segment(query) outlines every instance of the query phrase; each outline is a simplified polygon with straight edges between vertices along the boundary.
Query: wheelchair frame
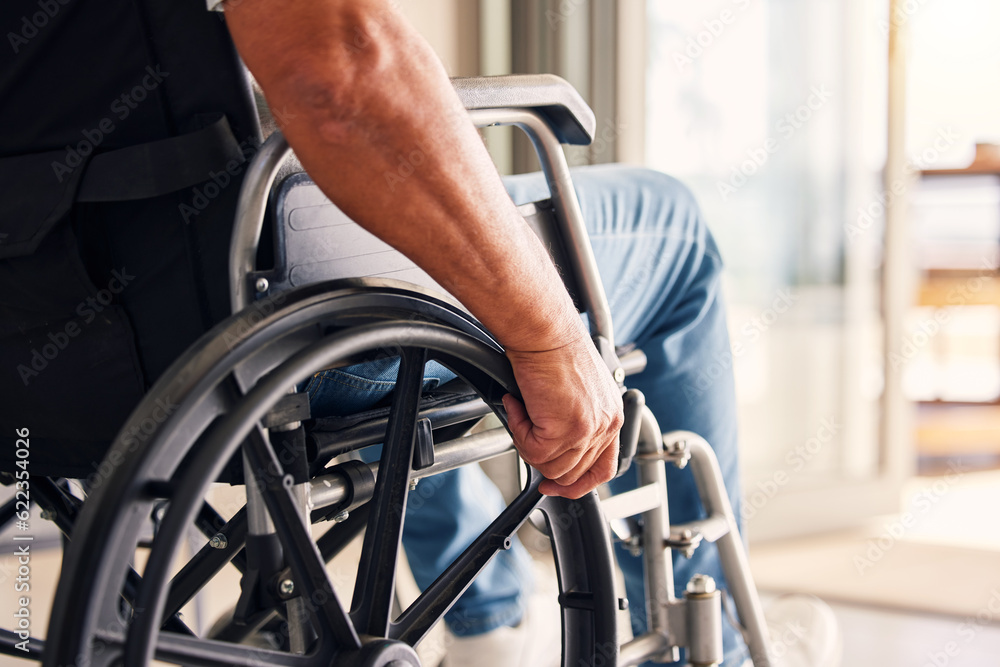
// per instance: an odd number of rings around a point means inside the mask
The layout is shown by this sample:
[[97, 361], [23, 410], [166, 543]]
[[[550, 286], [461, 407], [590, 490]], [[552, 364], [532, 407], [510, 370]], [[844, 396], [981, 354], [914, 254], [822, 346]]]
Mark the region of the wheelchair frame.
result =
[[[742, 623], [755, 667], [770, 667], [766, 626], [746, 555], [714, 452], [705, 440], [692, 432], [662, 433], [651, 411], [643, 405], [640, 414], [629, 415], [640, 420], [636, 463], [639, 467], [640, 487], [615, 498], [616, 520], [642, 512], [644, 528], [640, 536], [620, 529], [616, 533], [624, 542], [641, 543], [643, 550], [649, 632], [621, 647], [620, 665], [633, 665], [649, 659], [677, 661], [680, 647], [690, 646], [693, 664], [715, 664], [706, 661], [721, 653], [721, 613], [717, 620], [714, 606], [721, 601], [711, 594], [714, 584], [701, 580], [691, 587], [689, 599], [679, 601], [675, 595], [670, 552], [673, 547], [689, 552], [705, 541], [717, 543], [724, 571]], [[550, 121], [535, 108], [498, 107], [469, 109], [469, 114], [476, 127], [515, 126], [525, 132], [535, 149], [550, 192], [556, 224], [567, 249], [568, 268], [574, 279], [580, 309], [587, 314], [594, 342], [620, 385], [627, 374], [615, 352], [614, 330], [610, 310], [566, 160]], [[255, 159], [241, 197], [230, 255], [232, 305], [234, 314], [251, 304], [249, 276], [253, 274], [268, 193], [290, 148], [279, 132], [272, 136]], [[664, 464], [668, 461], [682, 468], [690, 462], [708, 519], [671, 527], [668, 518]], [[702, 595], [711, 596], [712, 604], [704, 604]], [[623, 432], [637, 427], [626, 424]], [[256, 496], [248, 504], [261, 502]]]
[[[232, 433], [220, 427], [201, 452], [190, 452], [192, 469], [198, 473], [169, 489], [147, 470], [159, 463], [141, 451], [120, 466], [115, 480], [128, 479], [127, 471], [146, 471], [131, 482], [136, 488], [108, 491], [106, 484], [101, 500], [109, 511], [119, 498], [133, 498], [127, 511], [115, 510], [133, 528], [157, 498], [186, 498], [216, 478], [228, 455], [243, 442], [243, 474], [246, 481], [247, 512], [225, 524], [231, 537], [242, 530], [247, 538], [263, 543], [279, 534], [293, 548], [280, 578], [279, 597], [286, 603], [291, 652], [304, 652], [314, 638], [308, 635], [309, 614], [319, 614], [345, 643], [359, 647], [344, 664], [418, 664], [407, 642], [416, 641], [445, 613], [446, 589], [465, 581], [462, 591], [501, 545], [494, 537], [513, 534], [532, 507], [566, 509], [568, 501], [544, 499], [536, 492], [540, 476], [531, 470], [526, 488], [488, 530], [394, 623], [365, 601], [392, 595], [389, 587], [370, 576], [376, 590], [364, 600], [358, 615], [371, 627], [402, 628], [398, 641], [366, 644], [328, 599], [309, 611], [303, 596], [292, 597], [293, 580], [323, 589], [323, 575], [307, 555], [319, 553], [307, 530], [317, 507], [347, 507], [356, 491], [352, 481], [330, 475], [312, 480], [288, 475], [265, 481], [258, 473], [272, 464], [283, 470], [269, 444], [300, 428], [301, 408], [294, 405], [295, 374], [367, 345], [383, 346], [390, 340], [406, 340], [398, 385], [418, 388], [422, 359], [412, 359], [411, 344], [469, 365], [467, 373], [482, 398], [479, 405], [445, 406], [441, 424], [496, 410], [503, 391], [514, 391], [513, 378], [498, 362], [502, 352], [484, 331], [443, 302], [421, 292], [362, 283], [331, 296], [322, 294], [323, 285], [297, 291], [296, 301], [273, 317], [263, 317], [245, 337], [260, 349], [280, 335], [281, 317], [316, 321], [331, 317], [335, 306], [353, 314], [386, 308], [404, 313], [408, 307], [452, 328], [446, 330], [415, 321], [356, 327], [355, 339], [333, 336], [321, 343], [302, 348], [284, 367], [246, 371], [248, 405], [226, 416]], [[686, 553], [715, 541], [755, 667], [769, 667], [767, 630], [719, 467], [709, 444], [694, 433], [676, 432], [663, 435], [638, 391], [627, 394], [623, 449], [634, 441], [640, 484], [636, 490], [612, 497], [601, 505], [618, 538], [644, 555], [648, 633], [602, 654], [603, 665], [678, 661], [680, 647], [688, 647], [690, 665], [718, 665], [721, 662], [722, 598], [710, 577], [694, 576], [683, 599], [675, 596], [671, 555], [674, 548]], [[544, 93], [528, 105], [510, 104], [519, 86], [529, 86], [531, 76], [464, 80], [459, 85], [476, 126], [513, 125], [523, 130], [534, 144], [552, 196], [553, 225], [563, 240], [563, 257], [580, 309], [588, 315], [595, 344], [622, 388], [625, 376], [643, 365], [640, 352], [618, 359], [609, 309], [560, 142], [567, 137], [552, 118], [553, 105], [593, 135], [593, 117], [568, 83], [547, 76], [542, 83], [559, 91], [553, 100]], [[235, 319], [254, 308], [254, 295], [266, 296], [268, 287], [252, 278], [265, 212], [276, 174], [290, 148], [279, 133], [271, 136], [249, 165], [239, 202], [230, 254], [230, 291]], [[406, 485], [413, 480], [513, 451], [509, 436], [500, 429], [432, 445], [431, 463], [422, 469], [377, 476], [386, 494], [350, 516], [345, 509], [335, 517], [360, 528], [368, 513], [390, 512], [395, 503], [406, 502]], [[73, 609], [90, 609], [88, 600], [70, 608], [72, 595], [81, 589], [69, 580], [97, 571], [101, 556], [117, 551], [120, 558], [127, 545], [117, 544], [123, 527], [100, 526], [99, 507], [84, 513], [82, 543], [67, 554], [49, 636], [78, 646], [92, 631], [71, 626]], [[665, 463], [683, 467], [689, 462], [708, 518], [679, 526], [670, 526], [666, 501]], [[131, 625], [139, 628], [136, 641], [128, 639], [124, 661], [149, 660], [161, 610], [176, 606], [164, 591], [140, 592]], [[233, 331], [232, 320], [213, 330], [175, 365], [155, 389], [201, 382], [199, 373], [213, 374], [210, 362], [223, 334]], [[609, 583], [612, 567], [608, 527], [583, 521], [578, 530], [589, 539], [605, 542], [586, 567], [596, 572], [595, 581]], [[168, 515], [159, 530], [167, 544], [194, 520], [203, 525], [205, 508], [192, 503]], [[388, 416], [382, 432], [389, 451], [391, 442], [424, 443], [418, 425]], [[191, 664], [217, 664], [211, 646], [194, 651], [180, 636], [166, 643]], [[79, 503], [55, 483], [46, 488], [64, 523], [80, 511]], [[380, 465], [412, 451], [383, 452], [382, 463], [355, 466], [357, 484], [374, 483]], [[595, 637], [608, 637], [606, 603], [613, 591], [588, 603], [596, 619]], [[232, 548], [212, 547], [221, 553], [201, 558], [189, 574], [194, 578], [223, 558], [238, 556]], [[398, 547], [399, 534], [365, 537], [378, 553]], [[169, 556], [153, 552], [143, 577], [167, 572]], [[169, 424], [156, 435], [165, 441], [181, 436], [183, 425]], [[45, 651], [47, 667], [55, 667], [67, 652]], [[596, 493], [578, 501], [596, 517]], [[643, 527], [623, 519], [641, 513]], [[192, 415], [206, 406], [182, 405]], [[135, 572], [126, 577], [126, 586], [135, 585]], [[274, 418], [275, 410], [285, 410], [283, 419]], [[0, 635], [3, 649], [11, 637]]]

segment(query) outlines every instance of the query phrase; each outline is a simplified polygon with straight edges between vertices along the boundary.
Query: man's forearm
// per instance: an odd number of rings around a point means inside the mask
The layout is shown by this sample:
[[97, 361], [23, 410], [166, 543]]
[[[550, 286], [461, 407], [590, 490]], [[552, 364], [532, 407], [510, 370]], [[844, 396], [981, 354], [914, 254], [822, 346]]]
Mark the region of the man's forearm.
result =
[[513, 206], [482, 143], [432, 50], [384, 0], [243, 0], [226, 7], [227, 21], [237, 47], [273, 107], [286, 121], [281, 127], [305, 168], [333, 202], [364, 227], [405, 254], [470, 309], [506, 348], [524, 404], [511, 396], [504, 397], [510, 430], [523, 459], [549, 478], [539, 486], [541, 492], [577, 498], [613, 476], [622, 414], [620, 393], [586, 332], [547, 253]]
[[357, 222], [411, 258], [468, 307], [507, 348], [518, 350], [553, 349], [580, 337], [581, 323], [544, 249], [515, 210], [478, 135], [457, 98], [440, 63], [426, 44], [385, 0], [333, 0], [329, 2], [284, 3], [272, 10], [272, 2], [246, 1], [227, 8], [227, 19], [234, 40], [272, 105], [287, 120], [281, 127], [308, 172], [325, 193]]

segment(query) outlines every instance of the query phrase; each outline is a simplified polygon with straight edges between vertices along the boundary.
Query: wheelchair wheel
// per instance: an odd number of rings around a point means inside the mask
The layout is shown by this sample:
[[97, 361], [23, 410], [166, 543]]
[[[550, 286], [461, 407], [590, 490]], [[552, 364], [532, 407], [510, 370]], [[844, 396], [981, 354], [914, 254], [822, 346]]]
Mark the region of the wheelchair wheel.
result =
[[[414, 648], [535, 509], [544, 515], [552, 542], [561, 608], [563, 666], [616, 664], [615, 591], [609, 535], [594, 493], [574, 502], [538, 494], [539, 475], [532, 470], [522, 492], [441, 576], [398, 616], [393, 610], [395, 574], [406, 502], [421, 418], [423, 364], [432, 359], [451, 369], [474, 391], [480, 406], [506, 423], [501, 397], [517, 391], [510, 368], [499, 346], [463, 311], [432, 295], [385, 281], [340, 281], [301, 288], [255, 304], [212, 329], [163, 376], [132, 415], [109, 452], [80, 515], [60, 579], [44, 653], [44, 665], [145, 665], [153, 661], [189, 665], [338, 665], [363, 667], [419, 665]], [[366, 498], [355, 498], [349, 517], [315, 540], [296, 500], [296, 481], [276, 444], [278, 428], [264, 428], [294, 387], [316, 371], [389, 354], [402, 360], [388, 416], [377, 424], [364, 424], [383, 445], [375, 481]], [[281, 573], [258, 581], [252, 611], [242, 622], [198, 636], [176, 612], [221, 569], [231, 564], [244, 571], [242, 604], [252, 580], [246, 565], [258, 544], [247, 541], [247, 513], [242, 510], [224, 522], [204, 500], [211, 484], [222, 475], [240, 450], [251, 465], [271, 523]], [[338, 598], [324, 564], [363, 528], [365, 537], [352, 603]], [[263, 648], [246, 641], [252, 632], [288, 621], [293, 604], [306, 625], [298, 653], [282, 646]], [[208, 541], [178, 573], [170, 569], [193, 523], [209, 536], [221, 524], [225, 540]], [[146, 536], [153, 509], [157, 510], [157, 528], [142, 575], [132, 568], [137, 546]], [[306, 476], [331, 474], [321, 461]], [[474, 466], [475, 450], [468, 447], [467, 459]]]

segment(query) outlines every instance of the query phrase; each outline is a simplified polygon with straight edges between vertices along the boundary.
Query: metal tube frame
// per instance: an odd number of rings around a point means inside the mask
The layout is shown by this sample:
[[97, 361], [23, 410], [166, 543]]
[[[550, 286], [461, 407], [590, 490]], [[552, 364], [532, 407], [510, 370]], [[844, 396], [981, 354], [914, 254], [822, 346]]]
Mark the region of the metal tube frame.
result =
[[533, 144], [549, 188], [556, 218], [567, 247], [567, 257], [572, 264], [570, 268], [580, 289], [579, 297], [590, 322], [592, 335], [601, 337], [614, 349], [614, 334], [610, 308], [603, 287], [583, 217], [571, 178], [568, 164], [560, 143], [542, 116], [536, 111], [529, 109], [500, 108], [471, 110], [469, 114], [476, 127], [512, 125], [524, 131]]
[[[590, 320], [592, 334], [602, 338], [614, 349], [614, 334], [610, 308], [604, 291], [566, 159], [558, 140], [539, 112], [528, 109], [501, 108], [471, 110], [468, 115], [477, 127], [513, 125], [523, 130], [532, 142], [551, 193], [555, 215], [568, 246], [568, 256], [573, 265], [571, 269], [580, 288], [582, 305]], [[275, 132], [266, 141], [251, 162], [241, 190], [230, 248], [230, 291], [232, 312], [238, 312], [251, 303], [249, 276], [253, 271], [269, 193], [282, 162], [291, 150], [281, 132]]]
[[[665, 460], [687, 461], [688, 457], [703, 508], [712, 521], [713, 532], [705, 538], [717, 545], [728, 590], [733, 598], [754, 667], [771, 667], [769, 641], [761, 606], [744, 547], [716, 456], [705, 439], [693, 432], [675, 431], [660, 436], [657, 420], [645, 407], [635, 463], [639, 466], [640, 486], [661, 480], [665, 487]], [[647, 660], [669, 662], [678, 660], [677, 647], [691, 643], [683, 614], [677, 612], [686, 602], [675, 598], [670, 551], [662, 542], [670, 532], [665, 493], [663, 505], [643, 512], [643, 548], [647, 605], [647, 633], [622, 645], [619, 664], [623, 666], [638, 664]], [[716, 529], [719, 519], [725, 520], [725, 530]]]
[[[669, 513], [666, 491], [666, 474], [663, 460], [655, 458], [635, 458], [634, 463], [638, 465], [639, 488], [653, 483], [663, 491], [660, 504], [643, 512], [642, 546], [646, 603], [647, 634], [661, 638], [660, 642], [654, 644], [640, 638], [638, 643], [634, 640], [622, 647], [622, 665], [637, 664], [647, 658], [658, 662], [677, 662], [680, 658], [679, 647], [683, 642], [683, 633], [671, 625], [670, 608], [680, 604], [675, 595], [672, 562], [672, 550], [664, 542], [670, 534]], [[642, 411], [637, 455], [659, 455], [663, 450], [662, 433], [655, 417], [647, 406]], [[645, 648], [653, 653], [640, 653], [639, 648]]]
[[[417, 480], [452, 470], [461, 466], [482, 461], [514, 451], [513, 444], [507, 431], [501, 427], [435, 445], [435, 461], [432, 465], [420, 470], [410, 470], [410, 480]], [[315, 508], [322, 508], [341, 503], [349, 497], [348, 483], [340, 474], [332, 473], [317, 477], [310, 481], [312, 503]], [[367, 464], [373, 475], [377, 478], [380, 464], [376, 461]]]
[[675, 431], [662, 436], [667, 445], [676, 443], [687, 449], [692, 457], [690, 463], [703, 507], [710, 516], [720, 514], [724, 516], [729, 526], [729, 531], [716, 540], [722, 566], [727, 582], [728, 589], [734, 600], [740, 621], [743, 626], [755, 667], [770, 667], [769, 639], [760, 601], [750, 568], [747, 555], [725, 487], [718, 461], [708, 442], [697, 434], [685, 431]]
[[[581, 304], [588, 316], [593, 337], [604, 355], [614, 350], [614, 333], [611, 315], [567, 163], [559, 141], [541, 115], [532, 109], [501, 108], [472, 110], [468, 113], [476, 126], [515, 125], [527, 134], [534, 147], [551, 193], [554, 212], [566, 245]], [[721, 512], [727, 519], [730, 530], [717, 539], [722, 565], [741, 620], [745, 626], [755, 667], [770, 667], [766, 633], [757, 594], [715, 456], [703, 438], [691, 433], [682, 433], [692, 456], [692, 466], [703, 505], [710, 516]], [[649, 632], [621, 646], [621, 665], [636, 664], [644, 660], [675, 661], [679, 658], [678, 646], [687, 630], [673, 628], [678, 616], [670, 612], [684, 603], [675, 596], [670, 548], [664, 544], [670, 533], [666, 492], [661, 505], [644, 512], [643, 546]], [[231, 307], [234, 313], [252, 304], [249, 276], [253, 271], [268, 198], [277, 172], [291, 148], [279, 131], [271, 135], [251, 161], [240, 194], [229, 254]], [[473, 437], [464, 443], [448, 443], [454, 450], [443, 447], [437, 453], [438, 463], [414, 477], [421, 477], [510, 451], [510, 442], [501, 443], [494, 434], [486, 433], [481, 442]], [[638, 451], [659, 460], [638, 459], [640, 486], [655, 483], [665, 490], [664, 439], [651, 412], [644, 408]], [[259, 494], [248, 489], [248, 515], [251, 519], [251, 533], [273, 531]], [[330, 480], [317, 480], [309, 488], [316, 506], [333, 504], [343, 492], [343, 486]], [[482, 448], [488, 436], [490, 448]]]

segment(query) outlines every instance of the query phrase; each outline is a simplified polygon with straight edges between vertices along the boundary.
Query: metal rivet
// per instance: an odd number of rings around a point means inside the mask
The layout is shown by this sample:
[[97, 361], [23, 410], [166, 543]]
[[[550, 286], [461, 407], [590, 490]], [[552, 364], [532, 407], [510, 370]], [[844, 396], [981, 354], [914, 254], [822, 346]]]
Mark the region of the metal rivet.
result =
[[279, 593], [283, 596], [290, 596], [295, 590], [293, 581], [290, 579], [285, 579], [280, 582], [278, 587]]
[[265, 278], [261, 277], [256, 280], [255, 285], [256, 291], [259, 293], [263, 293], [267, 291], [269, 287], [269, 281]]
[[332, 518], [335, 523], [340, 523], [346, 521], [349, 516], [349, 512], [345, 510], [339, 513]]
[[420, 479], [415, 478], [410, 480], [409, 485], [409, 490], [412, 491], [416, 490], [418, 486], [419, 480]]
[[214, 549], [224, 549], [228, 546], [228, 542], [226, 537], [223, 533], [218, 533], [212, 537], [209, 542], [209, 546]]
[[614, 381], [621, 384], [624, 380], [625, 376], [625, 372], [623, 368], [619, 367], [614, 370], [613, 375]]
[[488, 543], [491, 547], [497, 549], [508, 550], [512, 547], [512, 542], [509, 536], [501, 534], [494, 534], [490, 536]]

